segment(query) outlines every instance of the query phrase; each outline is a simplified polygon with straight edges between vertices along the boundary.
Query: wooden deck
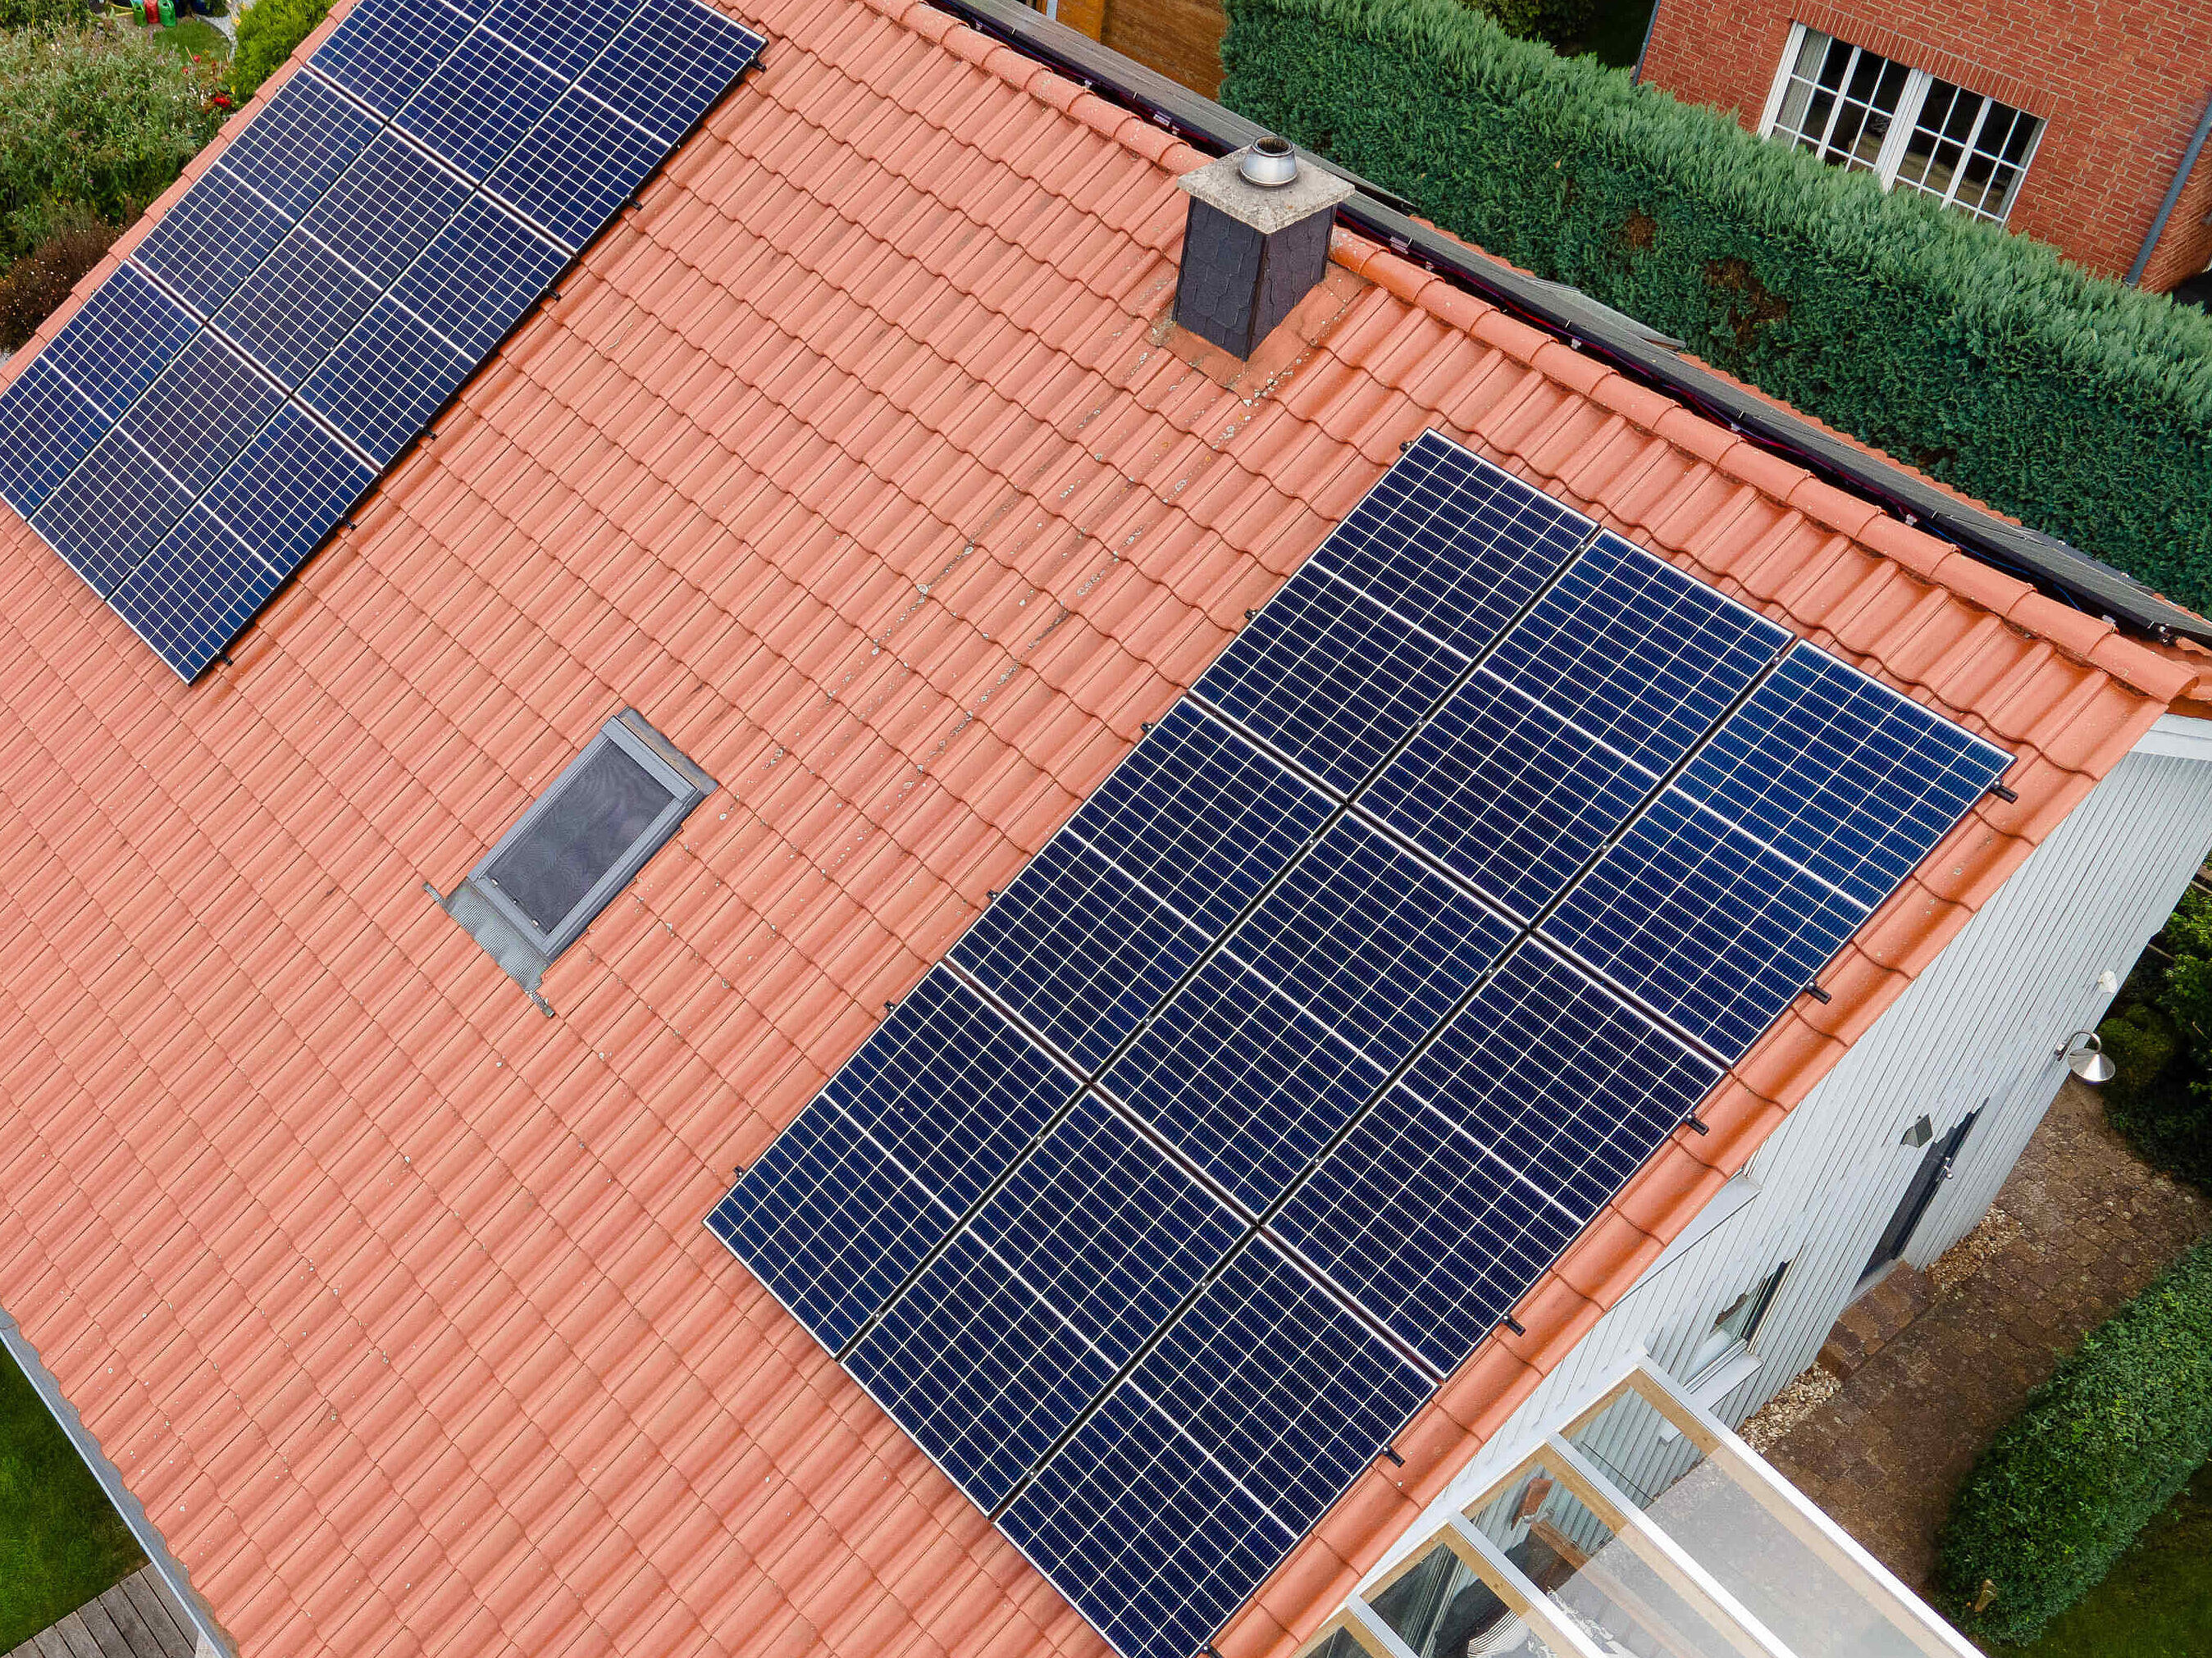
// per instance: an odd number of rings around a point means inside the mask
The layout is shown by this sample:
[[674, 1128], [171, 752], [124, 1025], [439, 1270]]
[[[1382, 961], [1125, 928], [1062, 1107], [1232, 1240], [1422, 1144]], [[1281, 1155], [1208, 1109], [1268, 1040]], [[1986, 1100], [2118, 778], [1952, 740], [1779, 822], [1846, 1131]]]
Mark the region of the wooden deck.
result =
[[15, 1649], [5, 1658], [192, 1658], [198, 1639], [151, 1565], [148, 1565]]

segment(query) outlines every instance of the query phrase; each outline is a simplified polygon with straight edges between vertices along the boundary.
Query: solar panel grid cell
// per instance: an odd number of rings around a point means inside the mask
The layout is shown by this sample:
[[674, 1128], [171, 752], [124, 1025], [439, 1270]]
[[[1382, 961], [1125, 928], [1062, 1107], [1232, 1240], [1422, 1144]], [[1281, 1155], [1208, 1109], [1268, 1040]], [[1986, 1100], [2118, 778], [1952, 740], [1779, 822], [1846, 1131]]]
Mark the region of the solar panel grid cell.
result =
[[1868, 907], [1842, 895], [1670, 789], [1646, 811], [1547, 920], [1543, 931], [1731, 1062], [1742, 1055], [1868, 916]]
[[398, 124], [475, 179], [484, 180], [562, 94], [562, 81], [481, 27], [462, 42], [424, 82], [398, 116]]
[[202, 507], [196, 505], [125, 579], [110, 601], [117, 610], [179, 673], [189, 679], [212, 662], [246, 621], [271, 595], [284, 578], [246, 550]]
[[1521, 917], [1531, 917], [1566, 884], [1608, 835], [1623, 825], [1658, 780], [1482, 669], [1452, 696], [1360, 800], [1366, 809]]
[[215, 325], [289, 389], [296, 389], [376, 301], [377, 288], [303, 229], [295, 229], [243, 282], [215, 315]]
[[466, 15], [439, 0], [361, 0], [308, 60], [313, 67], [387, 118], [396, 117], [409, 100], [470, 33], [471, 24]]
[[62, 479], [96, 445], [112, 422], [43, 356], [33, 361], [0, 395], [0, 494], [27, 519], [30, 519]]
[[240, 134], [227, 146], [215, 171], [228, 169], [283, 216], [288, 224], [303, 216], [378, 133], [376, 120], [315, 74], [294, 74]]
[[396, 136], [388, 132], [380, 135], [324, 196], [303, 222], [303, 228], [325, 244], [373, 287], [386, 288], [452, 218], [471, 193], [466, 187]]
[[198, 324], [137, 270], [127, 264], [118, 267], [42, 350], [40, 357], [67, 379], [112, 424], [198, 331]]
[[1595, 1213], [1720, 1080], [1720, 1068], [1663, 1032], [1533, 941], [1522, 946], [1407, 1072], [1403, 1088], [1577, 1212]]
[[473, 371], [473, 365], [451, 350], [434, 332], [388, 295], [367, 314], [301, 391], [301, 402], [320, 412], [380, 465], [389, 463]]
[[294, 405], [287, 404], [212, 486], [204, 499], [207, 507], [276, 574], [288, 576], [313, 550], [331, 527], [374, 480], [375, 474]]
[[1242, 1224], [1121, 1118], [1086, 1095], [975, 1215], [973, 1233], [1018, 1272], [1113, 1365], [1124, 1363], [1239, 1237]]
[[765, 44], [763, 38], [698, 0], [644, 0], [598, 60], [582, 72], [579, 88], [621, 112], [664, 149], [675, 144]]
[[969, 1235], [960, 1234], [855, 1346], [848, 1363], [853, 1374], [978, 1506], [987, 1510], [999, 1503], [1110, 1379], [1114, 1369], [1000, 1259]]
[[1330, 814], [1330, 802], [1227, 729], [1186, 703], [1178, 703], [1078, 811], [1070, 825], [1085, 841], [1210, 937], [1216, 934], [1284, 866]]
[[783, 1132], [709, 1217], [708, 1225], [826, 1349], [836, 1352], [952, 1228], [957, 1217], [933, 1200], [862, 1128], [824, 1096], [811, 1105]]
[[1195, 692], [1310, 768], [1340, 794], [1349, 794], [1414, 726], [1464, 668], [1464, 659], [1310, 562], [1300, 569], [1199, 681]]
[[1848, 665], [1809, 647], [1800, 647], [1720, 731], [1684, 773], [1679, 786], [1789, 858], [1871, 908], [1881, 902], [2002, 773], [2011, 757]]
[[1401, 1088], [1392, 1088], [1285, 1205], [1273, 1229], [1444, 1374], [1455, 1370], [1549, 1266], [1589, 1217], [1563, 1210]]
[[1106, 1075], [1104, 1085], [1256, 1213], [1272, 1203], [1382, 1082], [1386, 1072], [1229, 956], [1217, 955], [1165, 1007]]
[[1393, 1069], [1436, 1027], [1513, 940], [1514, 929], [1354, 817], [1334, 824], [1311, 853], [1225, 942], [1225, 953], [1249, 966], [1318, 1022], [1357, 1044], [1377, 1067]]
[[1211, 1461], [1163, 1414], [1131, 1389], [1117, 1389], [1007, 1508], [1000, 1528], [1126, 1658], [1190, 1658], [1284, 1557], [1297, 1537], [1252, 1492]]
[[1086, 1072], [1095, 1067], [1158, 1005], [1177, 977], [1202, 953], [1206, 940], [1073, 833], [1055, 836], [955, 944], [950, 959], [1008, 1002]]
[[577, 88], [567, 91], [489, 180], [488, 189], [572, 247], [581, 248], [591, 240], [665, 157], [665, 147]]
[[488, 30], [520, 48], [563, 79], [573, 80], [611, 39], [635, 8], [635, 0], [583, 0], [556, 10], [523, 0], [496, 0], [482, 15]]
[[112, 431], [48, 498], [31, 520], [33, 526], [103, 598], [109, 596], [185, 511], [191, 497], [149, 456], [125, 434]]
[[1425, 433], [1313, 556], [1315, 561], [1468, 656], [1485, 648], [1595, 527], [1590, 521], [1431, 432]]
[[294, 217], [267, 200], [246, 180], [227, 154], [161, 219], [132, 252], [131, 259], [166, 282], [204, 315], [212, 315], [244, 278], [264, 260], [293, 226]]
[[560, 272], [568, 258], [480, 196], [469, 201], [399, 277], [388, 298], [422, 319], [472, 363], [481, 362]]
[[203, 332], [170, 364], [124, 417], [119, 428], [159, 463], [185, 491], [196, 496], [210, 483], [276, 412], [283, 395], [215, 337]]

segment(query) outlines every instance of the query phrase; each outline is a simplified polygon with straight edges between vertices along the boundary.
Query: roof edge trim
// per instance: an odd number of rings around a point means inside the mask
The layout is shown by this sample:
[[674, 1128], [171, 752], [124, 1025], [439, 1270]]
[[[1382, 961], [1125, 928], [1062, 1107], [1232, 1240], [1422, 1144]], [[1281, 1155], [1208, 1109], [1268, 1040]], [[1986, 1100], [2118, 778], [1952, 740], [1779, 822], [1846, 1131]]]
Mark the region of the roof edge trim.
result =
[[[2094, 616], [2105, 615], [2163, 645], [2180, 637], [2212, 646], [2212, 622], [2162, 598], [2147, 586], [2072, 544], [1962, 501], [1894, 463], [1882, 460], [1678, 352], [1679, 342], [1572, 288], [1520, 271], [1412, 216], [1412, 203], [1301, 147], [1301, 157], [1354, 185], [1355, 194], [1339, 209], [1339, 219], [1407, 258], [1723, 424], [1832, 484], [1844, 488], [1994, 568]], [[1248, 146], [1267, 130], [1015, 0], [923, 0], [1205, 150], [1221, 155]]]

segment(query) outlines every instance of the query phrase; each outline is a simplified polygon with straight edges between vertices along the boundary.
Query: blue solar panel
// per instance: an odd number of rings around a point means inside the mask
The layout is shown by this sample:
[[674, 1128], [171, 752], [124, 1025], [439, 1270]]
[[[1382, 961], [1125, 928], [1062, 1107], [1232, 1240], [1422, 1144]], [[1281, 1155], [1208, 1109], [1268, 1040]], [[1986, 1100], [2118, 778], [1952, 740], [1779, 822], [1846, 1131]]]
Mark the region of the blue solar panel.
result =
[[393, 134], [382, 134], [338, 180], [304, 221], [303, 228], [331, 248], [373, 287], [386, 287], [452, 218], [471, 193], [468, 188]]
[[203, 671], [286, 578], [251, 554], [201, 506], [196, 506], [131, 572], [110, 599], [115, 610], [187, 682]]
[[204, 316], [213, 314], [242, 280], [265, 258], [293, 226], [293, 217], [250, 187], [227, 155], [211, 168], [157, 222], [131, 256], [133, 261], [164, 280]]
[[1001, 1530], [1124, 1658], [1190, 1658], [1285, 1555], [1298, 1534], [1133, 1390], [1118, 1388], [1010, 1505], [1000, 1522]]
[[1179, 920], [1074, 834], [1063, 831], [1049, 842], [954, 946], [950, 958], [1009, 1003], [1086, 1072], [1093, 1069], [1158, 1004], [1176, 979], [1203, 952], [1206, 938]]
[[241, 349], [289, 388], [298, 387], [374, 302], [377, 289], [302, 230], [294, 230], [216, 313], [215, 323]]
[[972, 1230], [1115, 1366], [1127, 1360], [1237, 1240], [1242, 1229], [1231, 1214], [1116, 1114], [1085, 1095], [975, 1217]]
[[1435, 433], [1426, 431], [1314, 555], [1314, 560], [1467, 655], [1487, 646], [1591, 531], [1590, 521]]
[[396, 116], [415, 92], [468, 34], [472, 26], [467, 19], [437, 0], [362, 0], [310, 58], [310, 64], [388, 118]]
[[1186, 703], [1179, 703], [1100, 786], [1071, 821], [1073, 830], [1164, 902], [1210, 934], [1218, 933], [1324, 822], [1331, 809], [1328, 800], [1230, 732]]
[[1458, 654], [1415, 630], [1378, 604], [1309, 563], [1261, 611], [1197, 683], [1198, 694], [1315, 771], [1340, 793], [1349, 794], [1409, 732], [1465, 667]]
[[49, 497], [31, 520], [33, 528], [105, 598], [183, 514], [191, 498], [153, 459], [122, 433], [110, 433]]
[[828, 1096], [957, 1213], [968, 1210], [1075, 1092], [1075, 1084], [950, 974], [939, 969], [927, 975], [829, 1084]]
[[480, 197], [468, 203], [400, 278], [388, 296], [436, 330], [444, 340], [473, 363], [480, 363], [558, 275], [568, 258]]
[[1114, 1368], [997, 1255], [963, 1233], [856, 1345], [847, 1363], [853, 1375], [978, 1507], [988, 1509], [1002, 1500], [1112, 1377]]
[[611, 39], [635, 7], [635, 0], [580, 0], [556, 10], [534, 3], [532, 0], [497, 0], [482, 15], [489, 30], [519, 47], [565, 80], [573, 80]]
[[1523, 945], [1410, 1069], [1401, 1085], [1577, 1213], [1592, 1213], [1616, 1193], [1650, 1153], [1689, 1115], [1721, 1078], [1720, 1068], [1666, 1034], [1533, 941]]
[[1733, 701], [1791, 640], [1787, 631], [1617, 536], [1604, 533], [1504, 641], [1486, 665], [1489, 671], [1654, 774], [1665, 774], [1715, 725]]
[[59, 372], [112, 422], [198, 331], [198, 324], [137, 270], [127, 264], [118, 268], [43, 349], [40, 359]]
[[2004, 772], [2011, 757], [1887, 687], [1809, 646], [1799, 646], [1686, 768], [1678, 786], [1814, 873], [1872, 908], [1884, 899]]
[[1361, 805], [1513, 911], [1528, 918], [1560, 891], [1607, 836], [1622, 826], [1659, 780], [1484, 671], [1459, 690], [1362, 799]]
[[1565, 1210], [1401, 1088], [1392, 1088], [1291, 1199], [1276, 1219], [1275, 1230], [1445, 1374], [1455, 1369], [1536, 1282], [1589, 1218]]
[[1222, 1466], [1234, 1470], [1301, 1533], [1311, 1526], [1391, 1439], [1431, 1391], [1420, 1373], [1263, 1239], [1233, 1257], [1132, 1374], [1129, 1381]]
[[314, 74], [296, 72], [225, 149], [216, 169], [231, 171], [283, 214], [288, 225], [305, 216], [379, 131], [377, 120]]
[[1272, 1203], [1379, 1085], [1386, 1073], [1347, 1042], [1303, 1014], [1295, 1005], [1225, 955], [1215, 957], [1153, 1021], [1104, 1078], [1106, 1087], [1255, 1212]]
[[562, 81], [481, 30], [464, 41], [422, 85], [397, 118], [399, 125], [475, 179], [486, 179], [562, 94]]
[[1670, 791], [1645, 813], [1553, 914], [1544, 931], [1733, 1063], [1808, 983], [1867, 916], [1866, 909]]
[[642, 0], [635, 15], [579, 81], [580, 88], [623, 112], [665, 150], [674, 146], [763, 47], [764, 39], [699, 0]]
[[1341, 819], [1228, 940], [1224, 949], [1316, 1020], [1359, 1047], [1379, 1068], [1392, 1069], [1435, 1027], [1513, 940], [1514, 929], [1356, 819]]
[[488, 183], [488, 189], [574, 249], [586, 246], [664, 159], [666, 149], [631, 124], [576, 89], [570, 91], [549, 112]]
[[186, 492], [196, 496], [228, 465], [276, 411], [283, 395], [214, 337], [204, 333], [196, 337], [125, 416], [119, 428], [158, 462]]
[[823, 1096], [783, 1132], [709, 1217], [708, 1224], [824, 1347], [835, 1353], [954, 1227], [957, 1216], [933, 1199], [879, 1144]]
[[112, 422], [43, 355], [33, 361], [0, 395], [0, 493], [27, 519], [64, 477], [99, 441]]
[[294, 406], [287, 405], [207, 492], [204, 504], [253, 552], [279, 574], [288, 574], [313, 551], [330, 528], [374, 480], [374, 474]]
[[473, 372], [473, 364], [453, 351], [427, 325], [387, 296], [368, 313], [301, 391], [301, 401], [321, 413], [381, 465], [389, 463]]

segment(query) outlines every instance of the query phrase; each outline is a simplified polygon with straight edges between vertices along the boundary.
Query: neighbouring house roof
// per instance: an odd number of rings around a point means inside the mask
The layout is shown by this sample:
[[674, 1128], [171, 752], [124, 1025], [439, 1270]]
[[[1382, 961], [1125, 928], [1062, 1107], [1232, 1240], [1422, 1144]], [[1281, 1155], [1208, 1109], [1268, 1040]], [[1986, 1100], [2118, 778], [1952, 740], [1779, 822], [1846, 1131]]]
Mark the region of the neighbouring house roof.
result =
[[[1228, 1658], [1277, 1653], [1304, 1632], [2014, 866], [2176, 698], [2204, 693], [2195, 668], [2043, 598], [1353, 237], [1272, 355], [1246, 372], [1166, 327], [1193, 150], [914, 0], [755, 0], [767, 58], [237, 647], [234, 663], [185, 688], [11, 514], [0, 525], [0, 1301], [19, 1321], [246, 1653], [1086, 1654], [1100, 1641], [701, 1225], [712, 1204], [905, 991], [1421, 428], [1441, 428], [2016, 752], [2016, 805], [1988, 797], [1825, 978], [1834, 1002], [1789, 1015], [1703, 1112], [1711, 1136], [1670, 1142], [1464, 1370], [1220, 1637]], [[548, 1020], [423, 891], [454, 883], [613, 711], [632, 704], [723, 786], [544, 981]]]

